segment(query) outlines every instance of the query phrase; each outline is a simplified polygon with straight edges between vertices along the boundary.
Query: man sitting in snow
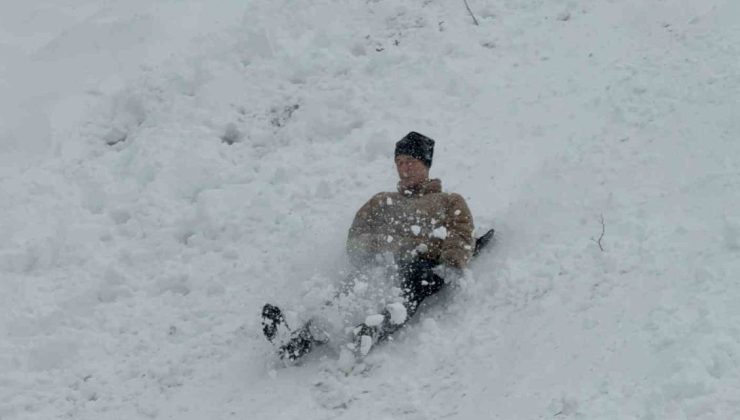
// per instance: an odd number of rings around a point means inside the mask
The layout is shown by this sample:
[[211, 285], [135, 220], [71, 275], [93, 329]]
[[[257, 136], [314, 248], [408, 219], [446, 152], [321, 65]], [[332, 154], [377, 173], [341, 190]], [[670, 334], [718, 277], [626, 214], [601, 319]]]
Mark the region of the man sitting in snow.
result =
[[[396, 268], [401, 290], [402, 303], [390, 306], [381, 314], [368, 317], [365, 322], [354, 329], [356, 352], [364, 356], [373, 344], [386, 338], [410, 318], [424, 299], [440, 291], [445, 284], [445, 279], [458, 274], [471, 260], [476, 245], [472, 216], [464, 199], [459, 194], [442, 192], [441, 180], [428, 178], [434, 150], [434, 140], [415, 132], [411, 132], [395, 144], [395, 162], [399, 177], [398, 192], [379, 192], [359, 209], [350, 228], [347, 243], [347, 251], [351, 262], [359, 271], [366, 270], [375, 265], [386, 265], [390, 262]], [[281, 347], [280, 356], [295, 359], [308, 352], [317, 338], [308, 325], [295, 333], [289, 343]], [[267, 304], [263, 310], [263, 323], [265, 335], [272, 341], [278, 323], [285, 322], [278, 308]]]
[[428, 178], [434, 150], [434, 140], [412, 131], [396, 144], [395, 162], [399, 177], [398, 192], [385, 192], [377, 194], [360, 208], [349, 231], [347, 249], [351, 262], [358, 268], [387, 260], [384, 256], [391, 256], [398, 267], [405, 313], [391, 310], [384, 312], [382, 320], [376, 318], [375, 325], [362, 324], [356, 331], [363, 354], [371, 343], [384, 339], [412, 316], [423, 300], [441, 290], [445, 283], [441, 276], [447, 277], [465, 267], [472, 257], [475, 244], [473, 220], [466, 202], [459, 194], [442, 192], [441, 180]]

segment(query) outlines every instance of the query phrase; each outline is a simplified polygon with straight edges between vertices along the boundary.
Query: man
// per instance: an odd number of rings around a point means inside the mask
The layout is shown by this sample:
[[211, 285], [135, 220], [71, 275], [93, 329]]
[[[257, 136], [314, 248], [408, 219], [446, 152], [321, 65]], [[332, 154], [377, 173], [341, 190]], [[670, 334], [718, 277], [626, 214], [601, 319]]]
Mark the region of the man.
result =
[[399, 177], [397, 192], [387, 192], [376, 194], [357, 213], [349, 231], [347, 249], [351, 262], [358, 268], [378, 262], [388, 261], [381, 256], [391, 256], [398, 270], [401, 286], [404, 311], [388, 309], [379, 317], [371, 318], [355, 330], [360, 353], [364, 355], [375, 342], [382, 340], [395, 331], [413, 315], [421, 302], [442, 289], [446, 281], [439, 274], [447, 276], [466, 267], [473, 255], [475, 245], [473, 219], [465, 200], [458, 194], [442, 192], [440, 179], [429, 179], [435, 141], [417, 132], [410, 132], [396, 144], [395, 162]]
[[442, 193], [440, 179], [428, 179], [434, 150], [434, 140], [412, 131], [396, 144], [395, 161], [399, 177], [398, 192], [387, 192], [376, 194], [357, 213], [348, 234], [347, 248], [350, 259], [356, 267], [367, 264], [375, 255], [391, 252], [398, 262], [406, 262], [419, 258], [432, 262], [458, 268], [464, 268], [472, 257], [474, 244], [472, 216], [464, 199], [458, 194]]
[[[473, 255], [476, 245], [472, 215], [464, 199], [459, 194], [442, 192], [440, 179], [429, 179], [435, 144], [433, 140], [417, 132], [411, 132], [395, 144], [395, 162], [399, 177], [397, 192], [383, 192], [375, 195], [359, 209], [349, 230], [347, 242], [347, 251], [351, 262], [360, 272], [377, 265], [391, 265], [401, 288], [401, 302], [389, 305], [381, 314], [370, 316], [353, 330], [355, 337], [352, 347], [360, 355], [365, 356], [374, 343], [383, 340], [403, 325], [416, 311], [423, 300], [441, 290], [449, 278], [467, 266]], [[317, 340], [309, 322], [305, 327], [293, 333], [292, 339], [280, 349], [281, 356], [294, 359], [308, 352]], [[263, 310], [263, 325], [265, 334], [271, 342], [278, 324], [285, 321], [278, 308], [267, 304]]]

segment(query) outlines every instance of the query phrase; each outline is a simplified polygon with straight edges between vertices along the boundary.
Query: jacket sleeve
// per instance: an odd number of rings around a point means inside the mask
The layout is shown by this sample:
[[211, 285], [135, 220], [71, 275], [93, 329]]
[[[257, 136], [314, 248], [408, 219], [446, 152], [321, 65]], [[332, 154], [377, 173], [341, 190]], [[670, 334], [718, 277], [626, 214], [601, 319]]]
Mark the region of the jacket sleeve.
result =
[[360, 266], [365, 264], [371, 260], [375, 254], [381, 252], [383, 235], [380, 231], [380, 214], [381, 210], [380, 205], [382, 198], [382, 194], [376, 194], [358, 210], [349, 231], [346, 246], [348, 255], [352, 264], [356, 266]]
[[474, 232], [474, 227], [472, 215], [463, 197], [458, 194], [450, 194], [449, 202], [446, 210], [447, 212], [446, 223], [447, 235], [442, 244], [440, 259], [442, 263], [448, 265], [459, 268], [464, 268], [470, 261], [472, 257], [475, 245]]

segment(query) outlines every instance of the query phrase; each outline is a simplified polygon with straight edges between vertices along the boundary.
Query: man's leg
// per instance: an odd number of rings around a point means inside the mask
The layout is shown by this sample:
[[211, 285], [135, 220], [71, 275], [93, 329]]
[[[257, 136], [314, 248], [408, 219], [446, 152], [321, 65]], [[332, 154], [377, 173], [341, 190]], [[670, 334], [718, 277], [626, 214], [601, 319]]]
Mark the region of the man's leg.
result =
[[441, 291], [445, 284], [445, 280], [433, 272], [435, 264], [427, 260], [415, 260], [402, 266], [400, 271], [402, 291], [402, 296], [407, 313], [407, 318], [410, 318], [416, 311], [423, 300]]
[[[381, 324], [374, 327], [370, 327], [364, 324], [360, 326], [357, 335], [372, 335], [375, 342], [382, 341], [399, 329], [415, 314], [423, 300], [441, 291], [445, 284], [444, 279], [433, 272], [434, 263], [426, 260], [414, 260], [401, 266], [398, 273], [401, 281], [402, 309], [397, 306], [390, 307], [382, 312], [383, 320]], [[405, 314], [398, 314], [400, 308], [402, 313], [405, 309]]]

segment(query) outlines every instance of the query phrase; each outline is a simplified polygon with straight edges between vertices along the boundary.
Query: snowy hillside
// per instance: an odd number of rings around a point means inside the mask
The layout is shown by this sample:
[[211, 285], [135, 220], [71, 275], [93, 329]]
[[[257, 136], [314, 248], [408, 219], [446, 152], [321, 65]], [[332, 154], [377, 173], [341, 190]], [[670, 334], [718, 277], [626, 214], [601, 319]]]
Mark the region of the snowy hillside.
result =
[[[435, 0], [142, 2], [43, 1], [0, 2], [0, 346], [0, 419], [516, 419], [559, 418], [740, 419], [740, 206], [740, 2], [729, 0], [606, 1], [468, 0], [480, 24], [476, 27], [463, 2]], [[344, 375], [331, 352], [313, 354], [303, 365], [282, 368], [259, 330], [258, 310], [268, 301], [305, 313], [318, 303], [345, 269], [344, 240], [355, 210], [375, 192], [394, 189], [393, 142], [414, 129], [438, 141], [432, 175], [467, 199], [479, 230], [497, 227], [497, 244], [473, 264], [471, 278], [368, 358], [369, 371]]]

